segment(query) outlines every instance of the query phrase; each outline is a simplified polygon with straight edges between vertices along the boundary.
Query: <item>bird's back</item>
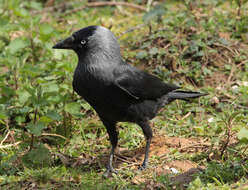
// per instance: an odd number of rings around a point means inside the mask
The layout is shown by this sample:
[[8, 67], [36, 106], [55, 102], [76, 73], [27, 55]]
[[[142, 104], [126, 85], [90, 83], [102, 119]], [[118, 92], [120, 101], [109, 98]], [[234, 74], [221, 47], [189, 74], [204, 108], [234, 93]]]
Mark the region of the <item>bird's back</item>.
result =
[[[165, 89], [164, 94], [177, 88], [174, 86], [167, 86], [162, 84], [164, 83], [155, 77], [151, 76], [159, 80], [160, 86], [158, 85], [156, 89], [148, 84], [140, 84], [145, 86], [149, 92], [149, 88], [153, 90], [150, 92], [160, 91], [161, 95], [156, 95], [159, 97], [155, 97], [149, 98], [143, 97], [136, 99], [126, 93], [120, 88], [116, 84], [116, 75], [117, 71], [121, 72], [125, 72], [125, 70], [128, 70], [137, 76], [130, 75], [125, 77], [130, 77], [131, 82], [133, 79], [141, 77], [138, 75], [143, 75], [148, 78], [149, 74], [139, 70], [135, 68], [130, 65], [123, 62], [118, 65], [114, 67], [109, 67], [95, 66], [79, 63], [74, 73], [73, 83], [73, 87], [75, 91], [87, 101], [97, 112], [100, 116], [109, 119], [117, 121], [128, 121], [135, 122], [139, 120], [147, 119], [148, 120], [153, 118], [161, 107], [164, 102], [162, 96], [163, 89], [158, 89], [162, 87], [166, 88], [170, 87], [172, 89]], [[139, 92], [142, 88], [136, 90]], [[122, 70], [124, 66], [126, 69]], [[145, 80], [142, 77], [141, 80]]]

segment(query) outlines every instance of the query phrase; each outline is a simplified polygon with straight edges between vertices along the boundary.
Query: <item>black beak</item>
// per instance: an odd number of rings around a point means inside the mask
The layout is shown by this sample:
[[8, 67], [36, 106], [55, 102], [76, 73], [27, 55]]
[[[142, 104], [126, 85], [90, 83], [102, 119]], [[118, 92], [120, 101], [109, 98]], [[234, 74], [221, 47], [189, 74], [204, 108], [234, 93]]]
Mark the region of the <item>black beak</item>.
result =
[[55, 49], [73, 49], [74, 42], [73, 44], [74, 41], [74, 38], [75, 37], [71, 36], [69, 37], [64, 40], [59, 42], [55, 45], [52, 47]]

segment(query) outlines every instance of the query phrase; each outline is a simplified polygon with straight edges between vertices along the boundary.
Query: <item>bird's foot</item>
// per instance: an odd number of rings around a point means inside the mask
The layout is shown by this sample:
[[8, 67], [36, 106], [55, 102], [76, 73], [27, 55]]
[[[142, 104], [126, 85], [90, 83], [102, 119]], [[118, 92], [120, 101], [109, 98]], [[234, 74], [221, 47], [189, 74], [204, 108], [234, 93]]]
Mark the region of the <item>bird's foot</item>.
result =
[[148, 164], [147, 163], [143, 163], [139, 168], [140, 172], [141, 171], [145, 170], [148, 166]]
[[114, 169], [113, 168], [113, 167], [109, 168], [107, 170], [103, 175], [104, 179], [105, 178], [111, 177], [113, 173], [115, 174], [119, 173]]

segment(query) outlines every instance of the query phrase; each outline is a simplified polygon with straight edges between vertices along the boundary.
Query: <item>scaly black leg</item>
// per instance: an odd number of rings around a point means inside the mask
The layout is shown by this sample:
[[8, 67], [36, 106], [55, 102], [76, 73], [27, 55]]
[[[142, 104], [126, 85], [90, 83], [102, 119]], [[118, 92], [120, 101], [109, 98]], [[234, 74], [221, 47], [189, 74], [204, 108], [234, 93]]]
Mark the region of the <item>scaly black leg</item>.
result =
[[112, 147], [110, 154], [109, 159], [107, 166], [107, 170], [104, 175], [104, 177], [108, 177], [112, 174], [110, 173], [117, 173], [116, 169], [115, 171], [112, 165], [115, 149], [117, 147], [118, 139], [118, 132], [116, 130], [116, 124], [115, 122], [111, 122], [103, 121], [104, 124], [107, 130], [110, 140]]
[[146, 138], [146, 142], [145, 155], [144, 160], [140, 168], [138, 169], [142, 170], [146, 169], [148, 165], [149, 156], [150, 142], [151, 144], [152, 134], [152, 130], [148, 123], [149, 122], [140, 122], [139, 124], [141, 127]]

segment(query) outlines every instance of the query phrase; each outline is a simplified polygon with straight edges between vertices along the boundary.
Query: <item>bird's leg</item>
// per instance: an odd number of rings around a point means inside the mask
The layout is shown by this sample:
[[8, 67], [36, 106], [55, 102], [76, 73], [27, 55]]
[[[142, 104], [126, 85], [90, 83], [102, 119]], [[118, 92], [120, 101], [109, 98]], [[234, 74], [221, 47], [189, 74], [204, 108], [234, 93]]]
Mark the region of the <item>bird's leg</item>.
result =
[[140, 125], [142, 128], [144, 134], [146, 138], [146, 142], [145, 155], [144, 160], [140, 168], [138, 169], [142, 170], [147, 168], [148, 164], [149, 157], [149, 153], [150, 145], [152, 137], [152, 130], [148, 123], [149, 122], [143, 122], [141, 123], [140, 124]]
[[[113, 159], [116, 146], [115, 146], [112, 144], [112, 148], [110, 154], [107, 166], [106, 169], [107, 167], [107, 171], [102, 175], [107, 178], [107, 177], [111, 176], [112, 172], [113, 173], [117, 174], [117, 172], [113, 167], [112, 163]], [[110, 142], [112, 143], [112, 141]], [[117, 143], [116, 144], [117, 146]]]
[[103, 122], [107, 130], [110, 140], [112, 147], [109, 158], [107, 166], [107, 170], [104, 175], [104, 177], [110, 177], [108, 176], [112, 173], [117, 173], [116, 169], [115, 171], [112, 165], [115, 149], [116, 149], [118, 141], [118, 132], [116, 131], [116, 127], [115, 123], [111, 122], [107, 122], [105, 121]]
[[146, 169], [148, 165], [149, 153], [150, 146], [151, 140], [151, 138], [147, 139], [146, 142], [145, 155], [144, 160], [140, 168], [142, 171], [142, 169]]
[[114, 157], [115, 147], [114, 148], [113, 145], [110, 153], [109, 160], [107, 166], [107, 173], [106, 171], [107, 174], [112, 173], [117, 173], [116, 169], [115, 171], [112, 165], [113, 157]]

